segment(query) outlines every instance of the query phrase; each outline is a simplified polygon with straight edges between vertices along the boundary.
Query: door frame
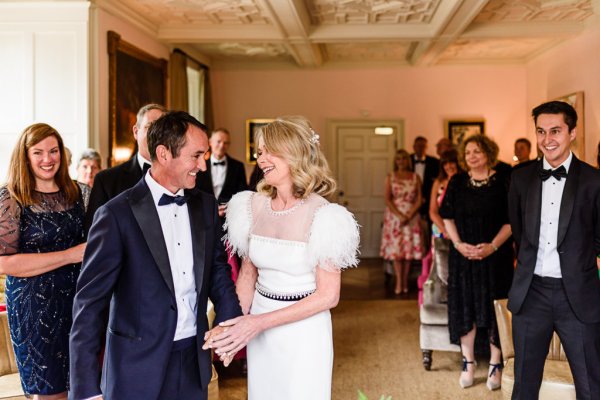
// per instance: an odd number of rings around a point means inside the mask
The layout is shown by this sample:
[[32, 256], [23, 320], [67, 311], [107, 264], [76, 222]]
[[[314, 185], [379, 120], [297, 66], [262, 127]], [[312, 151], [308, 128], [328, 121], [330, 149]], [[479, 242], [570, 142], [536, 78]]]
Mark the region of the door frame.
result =
[[394, 140], [396, 149], [401, 149], [404, 145], [405, 134], [404, 129], [404, 120], [400, 119], [326, 119], [326, 136], [324, 153], [328, 163], [337, 182], [339, 179], [338, 170], [337, 145], [337, 131], [339, 127], [362, 127], [389, 126], [393, 127], [395, 131]]

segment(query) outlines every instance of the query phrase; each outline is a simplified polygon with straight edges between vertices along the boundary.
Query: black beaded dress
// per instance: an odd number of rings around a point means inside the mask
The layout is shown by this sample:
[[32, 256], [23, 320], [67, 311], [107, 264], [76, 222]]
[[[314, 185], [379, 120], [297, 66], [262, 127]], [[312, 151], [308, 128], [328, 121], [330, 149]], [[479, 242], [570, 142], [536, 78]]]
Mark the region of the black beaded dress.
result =
[[[464, 257], [451, 245], [449, 260], [448, 297], [448, 308], [450, 339], [452, 343], [460, 345], [460, 337], [466, 335], [476, 325], [479, 331], [486, 330], [489, 341], [496, 346], [500, 346], [493, 304], [494, 299], [506, 298], [512, 281], [513, 271], [513, 260], [512, 239], [508, 239], [498, 250], [482, 260], [469, 260]], [[504, 224], [508, 224], [508, 206], [507, 202], [508, 184], [505, 176], [498, 174], [492, 175], [488, 181], [471, 181], [468, 173], [461, 173], [454, 176], [451, 180], [439, 211], [442, 218], [454, 220], [461, 241], [471, 244], [490, 243]]]
[[[72, 323], [72, 308], [80, 264], [69, 264], [62, 267], [36, 276], [25, 278], [7, 276], [6, 285], [6, 296], [8, 317], [11, 337], [23, 389], [26, 394], [56, 394], [68, 390], [69, 368], [69, 334]], [[64, 250], [84, 242], [83, 223], [85, 210], [83, 198], [89, 194], [89, 189], [86, 185], [79, 201], [74, 205], [69, 205], [62, 192], [48, 193], [34, 192], [35, 206], [21, 207], [10, 195], [6, 187], [0, 188], [0, 256], [22, 253], [44, 253]]]

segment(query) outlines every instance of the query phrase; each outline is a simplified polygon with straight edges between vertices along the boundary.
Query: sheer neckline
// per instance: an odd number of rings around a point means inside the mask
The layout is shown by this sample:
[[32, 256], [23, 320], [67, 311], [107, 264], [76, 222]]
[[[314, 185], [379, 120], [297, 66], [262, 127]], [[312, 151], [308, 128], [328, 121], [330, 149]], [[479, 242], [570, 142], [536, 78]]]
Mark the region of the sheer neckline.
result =
[[272, 200], [270, 197], [266, 203], [266, 205], [267, 211], [272, 215], [278, 216], [291, 214], [292, 213], [300, 207], [305, 201], [305, 199], [300, 199], [295, 205], [288, 209], [279, 211], [273, 210], [272, 205]]

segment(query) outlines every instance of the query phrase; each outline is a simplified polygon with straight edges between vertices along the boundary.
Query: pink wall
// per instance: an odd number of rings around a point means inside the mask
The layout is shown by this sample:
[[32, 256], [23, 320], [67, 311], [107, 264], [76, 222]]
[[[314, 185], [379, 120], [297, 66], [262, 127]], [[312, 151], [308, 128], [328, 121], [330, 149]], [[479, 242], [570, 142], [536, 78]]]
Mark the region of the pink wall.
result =
[[[545, 101], [580, 91], [584, 91], [584, 100], [585, 154], [587, 163], [596, 164], [597, 145], [600, 139], [600, 92], [600, 50], [600, 24], [596, 24], [582, 35], [544, 53], [527, 64], [527, 104], [530, 109]], [[534, 126], [532, 121], [528, 118], [528, 130], [534, 139]]]
[[282, 115], [299, 114], [309, 118], [317, 131], [325, 134], [327, 119], [403, 119], [405, 123], [405, 147], [410, 148], [415, 136], [424, 135], [430, 139], [429, 153], [435, 154], [434, 143], [444, 135], [444, 120], [456, 118], [485, 118], [487, 133], [497, 141], [501, 148], [500, 158], [506, 161], [511, 160], [514, 139], [525, 134], [528, 111], [526, 100], [526, 70], [524, 66], [445, 66], [428, 68], [420, 67], [301, 70], [213, 70], [213, 96], [216, 124], [228, 127], [233, 134], [231, 154], [239, 159], [244, 159], [245, 120], [249, 118], [270, 118]]
[[107, 43], [107, 31], [114, 31], [120, 35], [122, 40], [126, 41], [154, 56], [168, 60], [170, 52], [169, 48], [165, 45], [119, 18], [115, 17], [102, 9], [97, 8], [97, 33], [98, 37], [97, 60], [98, 93], [96, 106], [97, 116], [96, 128], [98, 132], [96, 136], [98, 143], [90, 145], [98, 146], [105, 161], [108, 156], [109, 120], [108, 95], [109, 77]]

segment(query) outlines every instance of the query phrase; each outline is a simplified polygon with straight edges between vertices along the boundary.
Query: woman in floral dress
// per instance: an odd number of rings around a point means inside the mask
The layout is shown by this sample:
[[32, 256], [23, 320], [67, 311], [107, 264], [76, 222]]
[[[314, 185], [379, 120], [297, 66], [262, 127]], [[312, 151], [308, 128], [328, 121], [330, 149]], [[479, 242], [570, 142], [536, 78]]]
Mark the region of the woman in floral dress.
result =
[[402, 149], [397, 151], [394, 161], [394, 171], [387, 176], [385, 182], [385, 195], [386, 207], [384, 218], [380, 255], [385, 259], [393, 262], [396, 281], [394, 293], [398, 295], [408, 293], [408, 277], [411, 260], [420, 260], [422, 256], [422, 239], [420, 223], [419, 209], [422, 203], [421, 186], [420, 179], [417, 174], [411, 171], [411, 162], [409, 153]]

